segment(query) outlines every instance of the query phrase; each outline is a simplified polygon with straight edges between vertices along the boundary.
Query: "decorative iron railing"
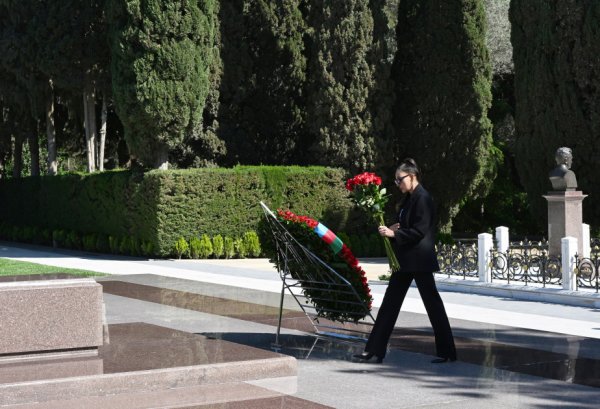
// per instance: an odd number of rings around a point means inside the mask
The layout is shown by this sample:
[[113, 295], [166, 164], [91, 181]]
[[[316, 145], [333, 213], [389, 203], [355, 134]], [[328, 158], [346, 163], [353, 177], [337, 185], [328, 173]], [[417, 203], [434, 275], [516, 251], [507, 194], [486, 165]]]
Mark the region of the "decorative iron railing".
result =
[[[508, 252], [491, 251], [491, 259], [492, 281], [521, 282], [527, 285], [531, 283], [540, 284], [544, 287], [548, 285], [562, 285], [562, 268], [560, 256], [549, 256], [547, 251], [548, 247], [547, 241], [532, 242], [527, 240], [511, 243]], [[478, 252], [477, 243], [469, 242], [457, 242], [453, 244], [443, 244], [439, 243], [436, 247], [440, 269], [439, 273], [449, 277], [478, 278]]]
[[436, 247], [440, 269], [440, 273], [449, 275], [447, 277], [456, 276], [466, 279], [469, 277], [478, 277], [478, 252], [476, 243], [468, 243], [458, 242], [454, 244], [445, 244], [439, 243]]
[[491, 250], [491, 258], [492, 280], [500, 280], [505, 281], [510, 284], [512, 282], [523, 282], [526, 286], [530, 283], [540, 284], [544, 287], [547, 285], [562, 285], [562, 265], [560, 256], [550, 256], [547, 251], [548, 247], [547, 242], [542, 241], [538, 242], [531, 242], [526, 240], [518, 243], [512, 243], [507, 252], [500, 252], [496, 250]]
[[576, 257], [576, 272], [577, 276], [576, 283], [576, 289], [585, 288], [595, 289], [596, 294], [599, 292], [600, 284], [600, 239], [595, 238], [591, 240], [590, 257]]

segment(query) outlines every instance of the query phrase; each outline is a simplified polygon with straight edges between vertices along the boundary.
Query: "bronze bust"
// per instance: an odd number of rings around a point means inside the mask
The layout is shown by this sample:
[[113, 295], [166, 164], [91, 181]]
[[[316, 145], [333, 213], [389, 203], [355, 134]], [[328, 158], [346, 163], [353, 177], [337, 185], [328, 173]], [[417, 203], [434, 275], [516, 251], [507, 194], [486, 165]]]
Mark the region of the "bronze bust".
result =
[[557, 149], [555, 156], [557, 165], [549, 174], [549, 178], [551, 182], [553, 189], [557, 191], [575, 190], [577, 187], [577, 183], [575, 173], [570, 170], [572, 163], [572, 152], [570, 148], [566, 147], [562, 147]]

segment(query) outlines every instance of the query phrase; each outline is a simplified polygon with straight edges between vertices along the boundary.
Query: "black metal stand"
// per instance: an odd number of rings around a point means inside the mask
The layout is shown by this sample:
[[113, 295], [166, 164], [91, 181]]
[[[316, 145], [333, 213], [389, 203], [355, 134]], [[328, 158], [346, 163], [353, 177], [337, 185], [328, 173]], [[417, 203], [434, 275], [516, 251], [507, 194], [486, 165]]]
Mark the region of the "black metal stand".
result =
[[[362, 300], [352, 285], [342, 276], [296, 240], [278, 220], [274, 213], [261, 201], [262, 207], [276, 246], [278, 260], [277, 265], [282, 284], [278, 325], [274, 347], [280, 349], [279, 339], [281, 328], [285, 291], [288, 290], [313, 326], [316, 334], [321, 336], [341, 338], [345, 341], [365, 341], [369, 333], [355, 328], [347, 328], [348, 324], [357, 324], [357, 321], [345, 321], [337, 325], [326, 325], [318, 323], [319, 316], [327, 316], [327, 312], [338, 312], [357, 311], [357, 316], [361, 317], [361, 323], [366, 323], [363, 319], [369, 319], [373, 324], [374, 320], [368, 307]], [[318, 299], [307, 295], [306, 290], [318, 290]], [[329, 302], [317, 304], [320, 299]], [[330, 304], [331, 308], [323, 305]]]

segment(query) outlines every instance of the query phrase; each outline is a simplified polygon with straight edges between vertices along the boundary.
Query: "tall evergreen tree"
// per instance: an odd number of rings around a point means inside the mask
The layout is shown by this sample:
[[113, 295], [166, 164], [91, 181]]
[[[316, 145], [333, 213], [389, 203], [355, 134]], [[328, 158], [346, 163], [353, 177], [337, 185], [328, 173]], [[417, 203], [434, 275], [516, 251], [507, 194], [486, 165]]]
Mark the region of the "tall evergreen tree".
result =
[[596, 201], [600, 193], [597, 153], [600, 148], [600, 56], [600, 2], [592, 0], [579, 0], [556, 2], [513, 0], [511, 5], [512, 41], [514, 53], [517, 143], [516, 148], [518, 170], [532, 206], [533, 216], [542, 227], [546, 224], [546, 202], [541, 196], [552, 189], [548, 176], [549, 171], [555, 166], [554, 155], [557, 148], [564, 146], [573, 148], [573, 169], [576, 173], [579, 188], [591, 196], [584, 201], [584, 220], [594, 226], [600, 225], [600, 209]]
[[369, 107], [370, 95], [374, 82], [374, 69], [369, 60], [369, 54], [373, 40], [373, 17], [369, 8], [369, 0], [313, 0], [311, 4], [309, 24], [314, 33], [311, 42], [309, 62], [310, 83], [307, 98], [309, 99], [307, 111], [309, 128], [314, 140], [312, 144], [312, 153], [316, 162], [320, 164], [344, 167], [352, 172], [372, 168], [376, 156], [373, 132], [372, 115]]
[[452, 218], [466, 199], [485, 192], [493, 179], [493, 169], [490, 154], [492, 145], [491, 126], [487, 114], [491, 101], [491, 70], [485, 42], [485, 16], [481, 0], [442, 1], [434, 0], [402, 0], [400, 4], [397, 31], [398, 50], [394, 64], [392, 77], [396, 84], [396, 100], [394, 113], [397, 138], [395, 142], [397, 159], [412, 156], [421, 165], [425, 179], [425, 183], [432, 193], [437, 204], [440, 227], [447, 232], [450, 228]]
[[112, 68], [113, 90], [117, 112], [123, 123], [126, 139], [131, 153], [146, 165], [165, 169], [168, 165], [168, 152], [179, 145], [199, 124], [208, 92], [210, 58], [215, 36], [214, 0], [131, 0], [110, 0], [110, 6]]
[[369, 105], [371, 112], [373, 124], [373, 134], [377, 151], [376, 164], [378, 171], [385, 175], [393, 174], [394, 168], [394, 152], [393, 148], [394, 136], [392, 117], [392, 112], [394, 97], [393, 83], [391, 79], [391, 69], [396, 49], [395, 29], [397, 20], [399, 0], [370, 0], [370, 7], [373, 17], [374, 28], [373, 33], [373, 43], [369, 55], [369, 61], [374, 69], [373, 75], [374, 83], [369, 96]]
[[[223, 69], [220, 52], [221, 37], [220, 30], [216, 29], [215, 34], [215, 40], [212, 47], [207, 48], [208, 61], [210, 61], [208, 93], [202, 116], [202, 120], [186, 138], [183, 145], [179, 146], [172, 154], [180, 167], [208, 167], [215, 166], [222, 162], [227, 150], [224, 142], [218, 135], [220, 123], [219, 111], [220, 107], [219, 100], [222, 81]], [[221, 3], [217, 2], [213, 12], [217, 22]]]
[[[0, 53], [3, 57], [0, 61], [5, 69], [10, 72], [18, 83], [27, 90], [32, 121], [34, 125], [39, 115], [45, 115], [47, 147], [47, 174], [54, 175], [57, 171], [56, 146], [54, 120], [54, 109], [55, 97], [53, 80], [40, 69], [42, 52], [47, 47], [53, 46], [46, 42], [48, 37], [47, 25], [42, 24], [46, 16], [46, 3], [33, 1], [0, 0]], [[36, 129], [38, 127], [29, 123], [26, 128], [30, 130]], [[37, 134], [29, 137], [37, 139]], [[30, 146], [37, 146], [37, 141]]]
[[304, 38], [306, 26], [302, 10], [306, 0], [293, 0], [282, 2], [264, 0], [222, 1], [221, 8], [223, 75], [221, 98], [220, 133], [227, 143], [230, 162], [284, 164], [305, 162], [306, 156], [297, 154], [305, 130], [305, 106], [306, 58], [304, 54]]

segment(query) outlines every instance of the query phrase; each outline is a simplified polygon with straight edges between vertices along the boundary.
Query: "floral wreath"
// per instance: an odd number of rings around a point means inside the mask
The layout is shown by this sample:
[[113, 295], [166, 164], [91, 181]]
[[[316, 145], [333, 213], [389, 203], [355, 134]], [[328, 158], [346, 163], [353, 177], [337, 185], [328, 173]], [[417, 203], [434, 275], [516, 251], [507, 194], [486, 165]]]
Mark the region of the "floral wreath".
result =
[[[310, 217], [297, 215], [290, 211], [278, 209], [278, 218], [301, 244], [308, 248], [327, 264], [331, 266], [351, 284], [363, 303], [370, 311], [373, 300], [365, 272], [359, 264], [358, 260], [347, 245], [328, 228]], [[345, 303], [340, 307], [336, 308], [337, 300], [323, 300], [323, 297], [319, 297], [318, 290], [304, 289], [305, 295], [309, 297], [316, 307], [318, 316], [337, 321], [358, 321], [366, 315], [365, 311], [361, 306], [352, 307]], [[352, 301], [348, 299], [349, 295], [340, 295], [337, 299], [343, 302]]]

